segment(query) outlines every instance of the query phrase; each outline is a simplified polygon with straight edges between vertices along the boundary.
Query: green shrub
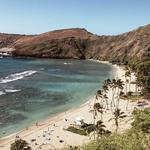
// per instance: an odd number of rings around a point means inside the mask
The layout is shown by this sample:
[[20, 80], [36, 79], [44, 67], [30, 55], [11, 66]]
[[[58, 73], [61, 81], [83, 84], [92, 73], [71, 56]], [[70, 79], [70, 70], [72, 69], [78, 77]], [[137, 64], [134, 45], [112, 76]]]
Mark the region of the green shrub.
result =
[[136, 108], [133, 112], [134, 118], [134, 122], [132, 124], [133, 128], [137, 130], [139, 130], [145, 133], [150, 133], [150, 108], [148, 108], [142, 111], [137, 109]]
[[84, 130], [76, 128], [72, 126], [71, 126], [67, 128], [67, 132], [68, 131], [78, 134], [82, 135], [87, 136], [87, 134]]
[[27, 145], [29, 144], [24, 140], [20, 139], [19, 139], [17, 140], [13, 143], [12, 142], [10, 150], [31, 150], [31, 147]]
[[133, 92], [131, 91], [130, 90], [127, 94], [127, 96], [132, 96]]

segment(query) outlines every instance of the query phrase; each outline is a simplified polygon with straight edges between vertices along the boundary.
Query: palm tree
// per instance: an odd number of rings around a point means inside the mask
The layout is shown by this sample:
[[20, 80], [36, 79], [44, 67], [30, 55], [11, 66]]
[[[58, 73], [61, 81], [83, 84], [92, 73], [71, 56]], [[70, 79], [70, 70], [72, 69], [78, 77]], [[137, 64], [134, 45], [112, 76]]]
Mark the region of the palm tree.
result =
[[102, 85], [103, 93], [102, 99], [105, 101], [107, 109], [109, 109], [108, 104], [109, 106], [108, 102], [108, 98], [106, 94], [108, 91], [108, 85], [109, 79], [108, 81], [106, 80], [105, 79], [104, 83], [103, 87]]
[[112, 93], [112, 98], [110, 103], [111, 107], [111, 110], [113, 105], [115, 106], [114, 102], [114, 98], [116, 91], [116, 79], [112, 79], [112, 81], [109, 79], [108, 79], [104, 81], [104, 86], [103, 87], [106, 92], [105, 93], [107, 92], [109, 86], [110, 88], [111, 89], [113, 94]]
[[131, 91], [130, 87], [131, 85], [131, 72], [130, 68], [128, 73], [129, 81], [129, 91]]
[[117, 99], [115, 107], [118, 108], [119, 106], [120, 99], [121, 95], [119, 94], [122, 94], [123, 87], [124, 83], [123, 85], [123, 81], [120, 80], [122, 79], [119, 79], [117, 80], [116, 81], [117, 94]]
[[102, 98], [102, 90], [98, 90], [96, 96], [96, 100], [99, 100], [97, 99]]
[[[123, 88], [123, 81], [120, 80], [122, 79], [112, 79], [112, 81], [110, 80], [103, 82], [106, 84], [107, 82], [107, 86], [105, 87], [104, 85], [105, 89], [107, 89], [105, 88], [109, 86], [111, 88], [112, 92], [112, 97], [110, 105], [111, 105], [111, 111], [113, 106], [116, 107], [117, 105], [118, 102], [119, 104], [119, 95], [121, 90], [122, 92]], [[115, 94], [118, 98], [116, 99], [118, 100], [115, 105]]]
[[124, 98], [125, 99], [127, 100], [126, 110], [128, 110], [129, 101], [130, 97], [128, 97], [132, 95], [130, 93], [132, 92], [127, 92], [129, 93], [125, 95]]
[[124, 95], [122, 94], [125, 94], [121, 91], [120, 90], [118, 95], [117, 93], [116, 106], [115, 104], [115, 109], [119, 108], [120, 100]]
[[93, 133], [92, 135], [94, 135], [94, 140], [95, 140], [96, 126], [95, 124], [86, 124], [83, 126], [82, 127], [87, 134], [88, 135], [90, 136], [90, 133], [94, 132]]
[[102, 88], [104, 93], [107, 93], [108, 89], [108, 86], [107, 85], [103, 85]]
[[123, 114], [125, 113], [123, 112], [121, 112], [121, 110], [117, 108], [116, 110], [115, 108], [114, 114], [113, 112], [114, 118], [111, 118], [109, 121], [113, 119], [115, 120], [116, 129], [116, 133], [117, 133], [119, 126], [119, 120], [124, 118], [125, 117], [127, 116]]
[[105, 99], [106, 105], [106, 109], [109, 110], [109, 108], [108, 97], [105, 93], [103, 96], [104, 101]]
[[[126, 83], [126, 94], [127, 92], [127, 82], [129, 85], [129, 92], [130, 90], [131, 77], [131, 72], [129, 68], [125, 73]], [[128, 78], [129, 78], [129, 79], [128, 80]]]
[[111, 85], [110, 85], [112, 89], [112, 94], [111, 107], [111, 111], [114, 104], [114, 108], [115, 106], [115, 100], [114, 100], [116, 92], [117, 84], [115, 83], [117, 83], [116, 79], [112, 79]]
[[95, 103], [93, 107], [95, 115], [96, 117], [98, 112], [101, 113], [101, 119], [102, 121], [103, 108], [103, 106], [99, 103]]
[[[99, 102], [102, 107], [103, 107], [104, 103], [104, 99], [105, 101], [104, 96], [104, 90], [98, 90], [96, 96], [96, 100], [99, 100], [100, 97], [100, 101]], [[107, 87], [104, 86], [104, 89], [107, 90]], [[96, 102], [95, 100], [95, 102], [94, 105]]]
[[122, 80], [120, 79], [119, 78], [116, 82], [118, 88], [122, 90], [123, 90], [123, 85], [124, 85]]
[[107, 92], [109, 87], [112, 88], [112, 81], [109, 79], [108, 79], [104, 81], [103, 85], [103, 89], [106, 94]]
[[[102, 120], [103, 108], [100, 103], [96, 102], [98, 103], [94, 103], [93, 110], [91, 110], [89, 111], [93, 113], [93, 123], [95, 126], [95, 122], [96, 118], [98, 112], [101, 113], [101, 118]], [[94, 141], [95, 139], [95, 130], [94, 132]]]
[[106, 127], [103, 122], [104, 121], [98, 120], [96, 124], [97, 125], [91, 124], [86, 124], [82, 127], [86, 132], [89, 136], [91, 132], [93, 132], [94, 138], [95, 140], [95, 132], [97, 135], [97, 139], [100, 139], [98, 138], [104, 136], [102, 135], [106, 135], [106, 136], [111, 134], [112, 133], [108, 130], [105, 130], [105, 126]]
[[105, 129], [106, 126], [102, 123], [104, 122], [100, 120], [98, 121], [97, 122], [96, 126], [97, 136], [98, 140], [100, 135], [102, 138], [103, 133], [104, 135], [106, 130]]
[[141, 90], [142, 92], [142, 84], [140, 80], [139, 81], [137, 76], [136, 78], [135, 84], [136, 88], [135, 86], [136, 99], [138, 100], [138, 95], [139, 97]]
[[109, 87], [110, 83], [111, 85], [111, 80], [110, 79], [106, 79], [104, 82], [104, 86], [105, 85]]

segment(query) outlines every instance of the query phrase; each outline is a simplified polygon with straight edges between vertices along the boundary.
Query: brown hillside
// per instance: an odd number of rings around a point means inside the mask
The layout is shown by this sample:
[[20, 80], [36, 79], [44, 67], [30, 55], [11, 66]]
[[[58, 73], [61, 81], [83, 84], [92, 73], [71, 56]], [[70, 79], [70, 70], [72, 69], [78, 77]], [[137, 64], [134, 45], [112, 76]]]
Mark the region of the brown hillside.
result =
[[2, 47], [11, 47], [17, 49], [13, 52], [13, 56], [28, 56], [35, 57], [58, 58], [67, 58], [80, 59], [87, 58], [117, 60], [124, 60], [128, 58], [132, 57], [140, 59], [145, 56], [150, 56], [150, 24], [139, 28], [135, 30], [120, 35], [114, 36], [98, 36], [93, 34], [89, 32], [84, 29], [77, 28], [73, 29], [58, 30], [37, 35], [33, 36], [23, 36], [19, 35], [13, 36], [12, 35], [2, 36], [0, 34], [0, 42], [3, 38], [3, 43], [7, 43], [0, 45]]
[[20, 38], [24, 36], [25, 35], [11, 34], [0, 33], [0, 48], [6, 47], [10, 45], [16, 41]]

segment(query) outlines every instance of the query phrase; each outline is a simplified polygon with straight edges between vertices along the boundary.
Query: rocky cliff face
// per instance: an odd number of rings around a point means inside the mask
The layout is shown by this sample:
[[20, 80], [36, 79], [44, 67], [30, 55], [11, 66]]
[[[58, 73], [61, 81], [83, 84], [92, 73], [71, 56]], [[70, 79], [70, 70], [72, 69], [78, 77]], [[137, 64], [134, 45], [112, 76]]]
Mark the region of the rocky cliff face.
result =
[[13, 47], [17, 50], [12, 54], [15, 56], [31, 56], [36, 57], [55, 58], [72, 58], [76, 59], [85, 58], [85, 52], [87, 44], [87, 40], [94, 38], [95, 38], [95, 36], [84, 29], [68, 29], [64, 30], [60, 30], [49, 32], [35, 36], [31, 37], [27, 37], [21, 38], [11, 45], [11, 47]]
[[86, 57], [91, 57], [99, 59], [114, 60], [125, 60], [131, 58], [129, 57], [135, 58], [142, 59], [142, 57], [149, 57], [150, 55], [150, 25], [146, 25], [148, 26], [141, 27], [137, 29], [130, 32], [125, 33], [120, 35], [114, 36], [100, 36], [95, 40], [91, 40], [88, 48], [87, 51]]
[[15, 48], [15, 51], [13, 51], [13, 56], [29, 56], [33, 57], [56, 58], [68, 58], [79, 59], [90, 58], [106, 60], [124, 60], [128, 59], [132, 57], [140, 59], [143, 57], [150, 57], [150, 25], [146, 25], [148, 26], [141, 27], [135, 30], [120, 35], [114, 36], [98, 36], [91, 33], [83, 29], [75, 28], [77, 29], [71, 29], [59, 30], [45, 33], [38, 35], [31, 36], [13, 35], [5, 35], [7, 34], [1, 35], [0, 33], [0, 41], [2, 41], [0, 44], [0, 48], [4, 47]]
[[6, 47], [10, 45], [16, 41], [20, 38], [24, 36], [25, 35], [11, 34], [0, 33], [0, 48], [2, 48]]

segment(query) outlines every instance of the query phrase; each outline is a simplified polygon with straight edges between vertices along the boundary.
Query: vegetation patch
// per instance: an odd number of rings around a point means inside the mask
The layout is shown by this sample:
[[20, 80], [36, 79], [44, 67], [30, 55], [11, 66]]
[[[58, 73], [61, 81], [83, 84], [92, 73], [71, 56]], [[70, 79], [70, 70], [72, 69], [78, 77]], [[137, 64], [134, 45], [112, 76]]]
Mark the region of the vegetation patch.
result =
[[15, 141], [15, 142], [11, 144], [10, 150], [31, 150], [31, 148], [28, 143], [24, 140], [20, 139], [16, 140]]
[[140, 96], [132, 95], [127, 97], [130, 101], [136, 101], [140, 99], [143, 99], [143, 97], [139, 95]]
[[72, 126], [71, 126], [66, 129], [66, 130], [77, 134], [87, 136], [87, 135], [86, 131], [85, 131], [81, 129], [76, 128]]
[[67, 150], [149, 150], [150, 148], [150, 108], [148, 108], [144, 110], [139, 110], [135, 109], [133, 112], [134, 121], [132, 124], [132, 128], [124, 133], [122, 134], [112, 134], [111, 136], [105, 137], [102, 138], [94, 141], [86, 145], [81, 146], [77, 147], [69, 147], [64, 149]]

